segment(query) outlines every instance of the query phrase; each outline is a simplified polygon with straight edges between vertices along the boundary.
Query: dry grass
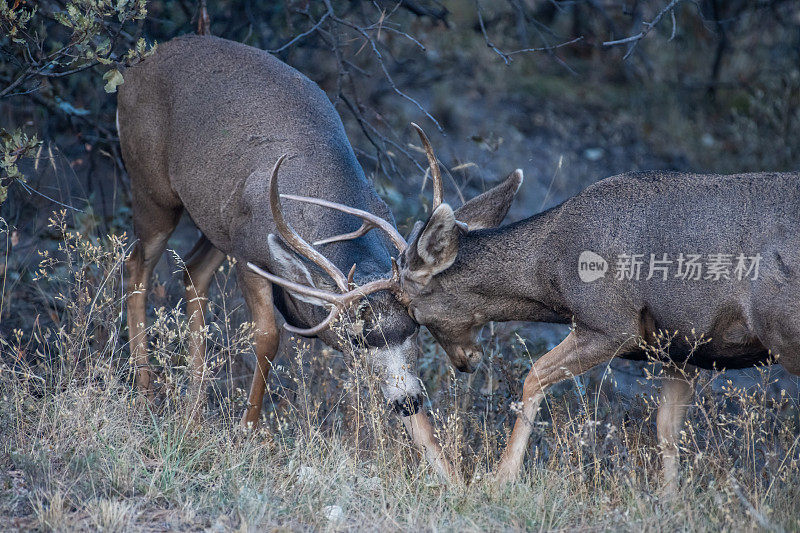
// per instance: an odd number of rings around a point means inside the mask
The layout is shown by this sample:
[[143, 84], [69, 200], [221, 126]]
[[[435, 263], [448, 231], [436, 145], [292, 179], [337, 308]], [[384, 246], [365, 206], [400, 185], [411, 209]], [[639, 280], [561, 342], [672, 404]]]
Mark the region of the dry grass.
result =
[[[491, 354], [476, 374], [457, 378], [428, 339], [420, 366], [447, 452], [472, 482], [466, 487], [444, 487], [409, 445], [396, 418], [386, 408], [368, 369], [357, 357], [342, 356], [302, 341], [276, 366], [262, 428], [246, 435], [237, 426], [244, 396], [232, 374], [230, 361], [250, 352], [248, 325], [236, 326], [230, 301], [229, 265], [220, 270], [222, 297], [214, 306], [215, 319], [209, 331], [218, 376], [204, 421], [187, 421], [182, 398], [187, 327], [179, 307], [158, 309], [152, 331], [153, 358], [160, 370], [161, 400], [155, 408], [143, 405], [132, 391], [120, 294], [121, 262], [128, 248], [124, 237], [95, 241], [70, 228], [62, 213], [53, 218], [53, 232], [61, 237], [60, 249], [44, 256], [36, 287], [52, 297], [51, 326], [34, 325], [30, 331], [15, 331], [2, 342], [0, 430], [0, 521], [17, 530], [134, 530], [195, 529], [257, 531], [268, 529], [511, 530], [705, 530], [800, 529], [796, 508], [800, 489], [797, 398], [769, 395], [765, 386], [742, 390], [725, 384], [725, 376], [701, 376], [699, 397], [683, 440], [684, 488], [674, 503], [659, 498], [658, 461], [654, 437], [654, 403], [647, 394], [632, 399], [617, 392], [611, 368], [597, 369], [590, 377], [554, 388], [537, 423], [522, 483], [509, 487], [494, 487], [484, 481], [514, 420], [509, 405], [517, 397], [524, 372], [542, 349], [519, 338], [486, 332]], [[762, 370], [763, 383], [770, 385], [770, 369]]]

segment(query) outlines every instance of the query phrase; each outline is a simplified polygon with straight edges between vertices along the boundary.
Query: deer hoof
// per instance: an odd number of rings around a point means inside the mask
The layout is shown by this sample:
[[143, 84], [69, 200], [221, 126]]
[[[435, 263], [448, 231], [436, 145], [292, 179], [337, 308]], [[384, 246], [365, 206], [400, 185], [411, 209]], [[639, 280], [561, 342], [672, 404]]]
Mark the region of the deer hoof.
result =
[[505, 485], [513, 483], [517, 481], [519, 477], [519, 466], [509, 464], [505, 462], [501, 462], [501, 463], [490, 477], [491, 481], [494, 485]]

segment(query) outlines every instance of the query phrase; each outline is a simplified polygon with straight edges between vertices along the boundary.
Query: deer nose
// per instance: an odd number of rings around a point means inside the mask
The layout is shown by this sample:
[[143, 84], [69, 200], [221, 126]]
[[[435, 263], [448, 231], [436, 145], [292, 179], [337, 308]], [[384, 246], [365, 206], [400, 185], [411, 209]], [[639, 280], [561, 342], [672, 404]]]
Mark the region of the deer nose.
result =
[[468, 373], [473, 373], [475, 370], [469, 360], [463, 359], [455, 363], [456, 369], [461, 372]]
[[392, 402], [393, 410], [399, 415], [405, 417], [412, 416], [418, 412], [422, 403], [422, 394], [416, 394], [403, 397]]
[[468, 348], [456, 347], [456, 357], [453, 358], [453, 363], [458, 371], [468, 373], [473, 373], [476, 369], [483, 355], [482, 349], [480, 347], [474, 348]]

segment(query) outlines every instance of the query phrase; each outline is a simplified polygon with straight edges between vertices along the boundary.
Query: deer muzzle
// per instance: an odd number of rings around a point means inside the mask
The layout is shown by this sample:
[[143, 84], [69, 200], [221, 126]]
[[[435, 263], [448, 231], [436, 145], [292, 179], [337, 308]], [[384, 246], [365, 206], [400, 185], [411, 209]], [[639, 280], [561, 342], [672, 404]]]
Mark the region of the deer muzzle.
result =
[[419, 348], [414, 334], [405, 339], [400, 343], [390, 345], [371, 351], [373, 364], [379, 369], [382, 378], [381, 389], [387, 402], [393, 406], [396, 411], [404, 416], [409, 416], [416, 413], [420, 405], [423, 391], [420, 380], [414, 371], [415, 363], [418, 357]]
[[410, 395], [392, 402], [392, 408], [397, 414], [403, 417], [411, 416], [417, 413], [421, 407], [423, 398], [421, 394], [416, 394], [414, 395]]
[[475, 371], [483, 356], [483, 351], [479, 346], [469, 347], [456, 346], [452, 351], [447, 351], [452, 363], [459, 372], [471, 373]]

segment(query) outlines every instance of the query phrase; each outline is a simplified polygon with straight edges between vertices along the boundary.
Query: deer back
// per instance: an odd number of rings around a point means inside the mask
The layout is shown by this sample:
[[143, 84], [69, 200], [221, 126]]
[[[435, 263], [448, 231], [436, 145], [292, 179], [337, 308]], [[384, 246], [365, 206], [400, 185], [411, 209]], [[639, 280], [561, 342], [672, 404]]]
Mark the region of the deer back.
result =
[[[134, 203], [144, 193], [167, 206], [184, 207], [201, 231], [220, 249], [243, 260], [269, 264], [266, 235], [274, 231], [267, 195], [267, 182], [272, 164], [285, 152], [291, 157], [282, 167], [280, 192], [322, 197], [374, 212], [391, 221], [391, 213], [368, 182], [347, 139], [341, 120], [324, 92], [306, 76], [267, 53], [245, 45], [210, 36], [183, 36], [159, 45], [153, 56], [127, 70], [118, 97], [118, 118], [122, 148], [134, 190]], [[369, 276], [390, 268], [390, 248], [381, 235], [374, 233], [357, 240], [327, 245], [323, 253], [344, 270], [357, 261], [360, 276]], [[308, 241], [358, 228], [359, 221], [323, 208], [286, 203], [286, 218]]]

